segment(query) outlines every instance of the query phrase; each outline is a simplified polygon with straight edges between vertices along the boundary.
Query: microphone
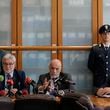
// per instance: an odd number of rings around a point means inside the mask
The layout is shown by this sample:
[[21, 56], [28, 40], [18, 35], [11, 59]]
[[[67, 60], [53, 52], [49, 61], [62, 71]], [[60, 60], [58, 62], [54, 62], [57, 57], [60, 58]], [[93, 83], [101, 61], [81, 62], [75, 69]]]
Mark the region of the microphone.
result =
[[22, 94], [23, 96], [28, 95], [28, 92], [25, 88], [23, 91], [22, 89]]
[[7, 94], [5, 90], [0, 90], [0, 96], [6, 96], [6, 94]]
[[58, 78], [54, 80], [54, 83], [56, 83], [60, 81], [62, 81], [62, 82], [74, 85], [76, 84], [71, 80], [66, 79], [65, 81], [64, 77], [61, 78]]
[[8, 94], [9, 96], [13, 96], [14, 95], [11, 91], [12, 87], [14, 83], [12, 79], [8, 79], [7, 82]]
[[36, 86], [36, 82], [29, 77], [26, 77], [25, 82], [26, 85], [32, 85], [34, 88]]
[[32, 80], [31, 78], [27, 76], [25, 80], [25, 84], [27, 85], [31, 85], [30, 84]]
[[75, 83], [71, 80], [64, 80], [65, 83], [68, 83], [74, 85], [77, 83]]
[[54, 83], [58, 82], [59, 81], [63, 81], [64, 79], [64, 77], [57, 77], [59, 78], [55, 78]]
[[17, 91], [15, 95], [16, 98], [21, 98], [19, 97], [24, 96], [28, 95], [28, 90], [27, 89], [24, 89]]
[[0, 75], [0, 81], [1, 83], [4, 79], [4, 76], [2, 75]]
[[36, 93], [36, 82], [29, 77], [27, 76], [25, 80], [25, 83], [27, 87], [31, 85], [32, 85], [33, 89], [33, 93]]
[[60, 96], [64, 96], [65, 94], [64, 90], [58, 90], [58, 95]]
[[8, 79], [7, 82], [8, 87], [9, 85], [8, 89], [9, 88], [12, 86], [13, 86], [14, 83], [12, 79]]
[[[0, 90], [0, 96], [5, 96], [6, 94], [5, 90]], [[0, 75], [0, 81], [1, 83], [4, 79], [4, 76], [2, 75]]]

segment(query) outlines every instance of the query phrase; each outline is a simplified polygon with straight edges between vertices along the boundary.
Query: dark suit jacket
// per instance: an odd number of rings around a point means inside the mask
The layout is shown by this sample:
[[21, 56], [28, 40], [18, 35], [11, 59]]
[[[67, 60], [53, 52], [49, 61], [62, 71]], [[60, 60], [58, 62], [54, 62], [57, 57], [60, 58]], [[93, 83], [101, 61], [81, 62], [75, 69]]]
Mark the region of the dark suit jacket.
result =
[[[72, 82], [73, 82], [70, 75], [65, 73], [62, 73], [61, 71], [59, 78], [60, 79], [56, 82], [58, 86], [58, 90], [68, 90], [66, 89], [73, 90], [74, 88], [74, 84]], [[39, 86], [43, 85], [45, 78], [49, 81], [50, 79], [50, 74], [48, 73], [42, 75], [41, 76], [40, 74], [39, 79], [37, 83], [37, 90]], [[69, 80], [70, 82], [68, 82]], [[46, 92], [46, 91], [45, 90], [45, 92]]]
[[105, 84], [107, 80], [110, 75], [110, 46], [108, 50], [109, 51], [105, 51], [105, 49], [103, 45], [104, 44], [98, 44], [100, 45], [93, 46], [91, 49], [89, 56], [88, 63], [88, 67], [93, 73], [94, 86], [96, 87], [100, 87], [104, 84]]
[[[17, 71], [15, 68], [13, 75], [13, 79], [14, 83], [13, 88], [18, 88], [16, 89], [21, 90], [25, 88], [25, 72], [23, 71]], [[1, 83], [0, 81], [0, 90], [4, 90], [5, 88], [5, 75], [4, 71], [1, 71], [0, 75], [3, 75], [4, 79]]]

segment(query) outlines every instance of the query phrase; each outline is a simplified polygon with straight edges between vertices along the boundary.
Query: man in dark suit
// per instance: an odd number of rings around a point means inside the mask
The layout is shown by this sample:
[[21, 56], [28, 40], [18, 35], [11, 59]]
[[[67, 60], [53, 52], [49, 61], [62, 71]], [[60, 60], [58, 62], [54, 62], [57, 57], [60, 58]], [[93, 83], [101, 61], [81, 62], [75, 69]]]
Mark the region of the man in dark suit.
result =
[[0, 73], [0, 76], [4, 77], [0, 79], [2, 79], [0, 82], [0, 88], [1, 92], [3, 90], [5, 91], [4, 95], [7, 94], [9, 95], [8, 93], [10, 89], [10, 91], [13, 95], [14, 94], [20, 90], [26, 89], [25, 88], [25, 72], [23, 71], [17, 71], [15, 68], [16, 64], [16, 60], [15, 56], [9, 53], [8, 52], [5, 56], [4, 54], [2, 61], [3, 69]]
[[100, 93], [99, 91], [97, 92], [97, 91], [100, 87], [101, 89], [103, 85], [105, 85], [106, 82], [110, 76], [110, 25], [106, 24], [104, 25], [102, 25], [99, 30], [99, 33], [101, 37], [102, 41], [102, 43], [92, 47], [89, 55], [88, 63], [88, 67], [93, 73], [93, 81], [94, 87], [95, 89], [98, 94]]
[[55, 95], [62, 94], [63, 94], [64, 91], [62, 90], [73, 90], [74, 88], [73, 86], [74, 84], [70, 76], [68, 76], [70, 75], [62, 72], [61, 71], [61, 66], [62, 68], [61, 61], [57, 59], [54, 59], [50, 62], [49, 67], [49, 72], [45, 74], [39, 76], [39, 79], [37, 83], [37, 87], [38, 93], [42, 93], [41, 92], [45, 94]]
[[94, 107], [91, 101], [88, 96], [84, 95], [86, 94], [79, 93], [74, 90], [74, 84], [75, 84], [72, 79], [70, 75], [65, 73], [61, 72], [61, 68], [62, 66], [61, 61], [57, 59], [54, 59], [50, 62], [49, 67], [49, 72], [45, 74], [39, 76], [39, 81], [38, 79], [37, 85], [38, 93], [47, 94], [51, 96], [51, 95], [56, 97], [60, 97], [60, 105], [61, 109], [65, 109], [69, 108], [69, 110], [75, 109], [88, 110], [93, 110]]

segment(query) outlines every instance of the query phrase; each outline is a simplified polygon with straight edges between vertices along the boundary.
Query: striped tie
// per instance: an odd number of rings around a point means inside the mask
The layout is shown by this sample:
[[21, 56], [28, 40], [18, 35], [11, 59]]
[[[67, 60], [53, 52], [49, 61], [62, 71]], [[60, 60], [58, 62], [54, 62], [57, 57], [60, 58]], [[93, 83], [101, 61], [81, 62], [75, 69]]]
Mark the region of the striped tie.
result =
[[11, 76], [8, 72], [7, 74], [7, 78], [8, 80], [11, 79]]

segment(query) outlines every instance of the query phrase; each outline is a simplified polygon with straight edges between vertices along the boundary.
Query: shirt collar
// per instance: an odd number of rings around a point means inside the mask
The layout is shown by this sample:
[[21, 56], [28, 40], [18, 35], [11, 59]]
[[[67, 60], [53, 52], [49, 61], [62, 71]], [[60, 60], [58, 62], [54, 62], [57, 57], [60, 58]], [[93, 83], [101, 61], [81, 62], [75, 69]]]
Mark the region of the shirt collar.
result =
[[12, 79], [13, 75], [13, 72], [10, 73], [6, 73], [5, 76], [8, 74], [10, 74]]
[[56, 78], [54, 79], [59, 78], [59, 74], [55, 75], [51, 75], [50, 77], [51, 79]]
[[110, 44], [104, 44], [103, 42], [104, 47], [108, 47], [109, 49], [110, 45]]

